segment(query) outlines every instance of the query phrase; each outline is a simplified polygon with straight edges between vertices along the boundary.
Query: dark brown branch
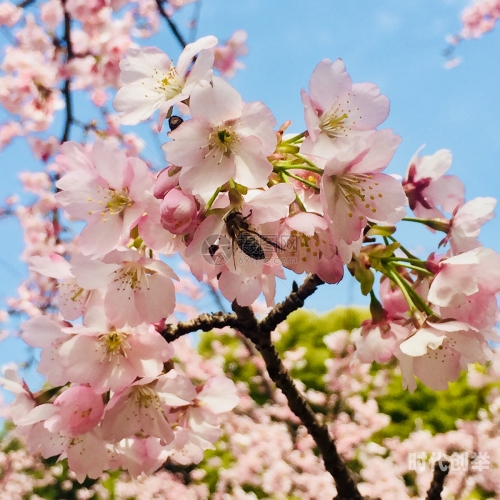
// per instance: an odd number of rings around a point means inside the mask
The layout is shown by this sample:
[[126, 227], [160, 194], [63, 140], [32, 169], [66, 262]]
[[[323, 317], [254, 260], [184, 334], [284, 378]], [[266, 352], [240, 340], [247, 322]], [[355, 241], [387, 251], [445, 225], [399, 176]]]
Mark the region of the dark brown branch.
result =
[[[267, 328], [262, 329], [263, 322], [259, 324], [252, 310], [248, 307], [241, 307], [234, 301], [233, 308], [239, 320], [240, 326], [240, 331], [254, 343], [264, 359], [270, 377], [286, 396], [290, 408], [305, 426], [315, 441], [322, 454], [326, 470], [331, 474], [335, 481], [338, 493], [337, 500], [363, 500], [348, 469], [339, 454], [326, 426], [318, 421], [315, 414], [304, 397], [297, 389], [290, 375], [281, 360], [271, 341], [270, 332]], [[313, 288], [312, 284], [307, 286], [303, 291]], [[312, 276], [311, 278], [312, 283], [316, 281]], [[295, 299], [294, 304], [298, 303]]]
[[445, 479], [449, 472], [450, 464], [448, 461], [440, 461], [435, 462], [434, 473], [432, 482], [427, 494], [426, 500], [440, 500], [442, 491], [444, 486]]
[[34, 3], [35, 3], [36, 0], [25, 0], [23, 1], [17, 5], [17, 7], [22, 8], [24, 8]]
[[166, 12], [163, 7], [163, 0], [156, 0], [157, 7], [160, 14], [166, 21], [168, 25], [174, 36], [183, 48], [186, 48], [187, 43], [174, 22], [171, 19]]
[[199, 330], [208, 331], [214, 328], [229, 326], [238, 330], [247, 338], [252, 341], [264, 359], [270, 377], [287, 398], [289, 407], [305, 426], [315, 441], [322, 454], [326, 469], [335, 480], [338, 493], [337, 500], [363, 500], [348, 469], [339, 454], [326, 426], [318, 421], [315, 414], [304, 397], [297, 389], [290, 375], [281, 360], [271, 341], [271, 333], [277, 325], [286, 319], [289, 314], [303, 306], [304, 300], [312, 294], [323, 281], [315, 275], [309, 275], [301, 287], [297, 288], [281, 303], [276, 306], [265, 319], [259, 322], [250, 307], [240, 307], [235, 301], [232, 306], [235, 314], [228, 314], [221, 312], [210, 314], [203, 314], [193, 320], [173, 325], [167, 325], [160, 334], [169, 342], [189, 333]]
[[[71, 78], [67, 77], [64, 82], [64, 86], [62, 91], [65, 99], [66, 109], [66, 116], [65, 125], [62, 137], [60, 141], [62, 143], [69, 139], [70, 129], [74, 121], [72, 106], [71, 85]], [[64, 39], [66, 46], [66, 66], [73, 59], [74, 55], [71, 39], [71, 18], [66, 8], [66, 0], [61, 0], [64, 13]]]
[[316, 291], [317, 287], [325, 283], [316, 275], [312, 274], [307, 277], [302, 285], [297, 290], [292, 292], [284, 301], [273, 308], [265, 319], [261, 321], [260, 325], [261, 331], [271, 332], [293, 312], [303, 306], [305, 299], [312, 295]]
[[205, 331], [209, 331], [215, 328], [221, 328], [228, 326], [239, 329], [238, 317], [234, 314], [229, 314], [221, 312], [210, 314], [203, 314], [192, 320], [176, 324], [166, 325], [160, 333], [169, 343], [186, 334], [200, 330]]

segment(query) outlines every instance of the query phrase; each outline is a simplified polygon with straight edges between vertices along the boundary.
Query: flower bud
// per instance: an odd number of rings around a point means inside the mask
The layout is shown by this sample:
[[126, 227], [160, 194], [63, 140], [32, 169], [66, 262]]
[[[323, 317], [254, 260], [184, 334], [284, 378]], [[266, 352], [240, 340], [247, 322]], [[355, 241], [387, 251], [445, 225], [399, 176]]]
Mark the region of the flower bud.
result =
[[175, 166], [171, 166], [166, 168], [159, 173], [155, 183], [154, 190], [154, 196], [158, 199], [163, 199], [168, 192], [172, 189], [178, 186], [179, 174], [181, 169]]
[[193, 196], [184, 193], [178, 189], [171, 189], [165, 196], [160, 206], [161, 216], [161, 223], [164, 228], [174, 234], [186, 234], [195, 227], [197, 218], [197, 209], [196, 202]]

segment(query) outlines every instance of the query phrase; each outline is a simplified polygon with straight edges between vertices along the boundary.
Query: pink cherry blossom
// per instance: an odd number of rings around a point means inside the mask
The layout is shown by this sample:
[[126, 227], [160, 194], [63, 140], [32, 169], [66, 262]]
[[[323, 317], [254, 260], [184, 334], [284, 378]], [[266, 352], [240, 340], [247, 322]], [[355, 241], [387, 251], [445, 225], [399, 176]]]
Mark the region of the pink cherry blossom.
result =
[[321, 193], [323, 208], [330, 218], [335, 232], [334, 237], [348, 244], [358, 240], [368, 220], [388, 225], [396, 223], [405, 216], [406, 198], [399, 182], [392, 177], [381, 172], [388, 164], [400, 142], [400, 138], [388, 130], [381, 130], [356, 141], [354, 146], [345, 154], [331, 159], [326, 163], [322, 180], [322, 189]]
[[214, 67], [226, 78], [231, 78], [235, 76], [237, 70], [246, 67], [236, 58], [246, 55], [248, 51], [248, 47], [246, 46], [247, 34], [245, 30], [236, 30], [225, 44], [221, 46], [217, 46], [212, 49], [215, 57], [214, 62]]
[[[132, 125], [149, 118], [156, 110], [160, 108], [159, 126], [162, 123], [170, 108], [174, 105], [188, 98], [194, 86], [201, 81], [210, 81], [212, 76], [213, 54], [208, 50], [217, 44], [217, 39], [211, 35], [186, 46], [179, 57], [178, 64], [174, 66], [168, 55], [154, 47], [147, 47], [136, 49], [130, 49], [126, 52], [125, 59], [120, 64], [121, 73], [120, 77], [123, 85], [118, 92], [114, 101], [114, 107], [119, 113], [123, 124]], [[190, 72], [187, 71], [194, 56], [198, 56]]]
[[343, 277], [343, 264], [341, 258], [336, 251], [336, 247], [329, 229], [327, 221], [323, 218], [315, 214], [302, 212], [285, 219], [281, 229], [280, 242], [284, 248], [284, 252], [279, 252], [279, 256], [285, 268], [291, 269], [298, 274], [305, 272], [316, 274], [327, 283], [338, 283]]
[[490, 249], [482, 248], [476, 248], [465, 253], [442, 260], [439, 265], [439, 269], [433, 280], [429, 290], [428, 299], [432, 303], [442, 307], [454, 307], [464, 304], [468, 297], [478, 293], [495, 294], [500, 291], [500, 255]]
[[58, 432], [65, 436], [74, 437], [90, 431], [100, 423], [104, 410], [104, 406], [102, 395], [95, 392], [91, 388], [84, 386], [72, 386], [60, 394], [54, 401], [54, 405], [58, 411], [45, 421], [45, 426], [49, 431], [54, 433]]
[[14, 4], [5, 0], [4, 2], [0, 3], [0, 25], [3, 26], [11, 27], [15, 24], [21, 19], [22, 15], [22, 10]]
[[22, 338], [28, 345], [42, 349], [38, 371], [46, 377], [49, 382], [55, 386], [63, 385], [67, 383], [69, 379], [59, 360], [58, 349], [68, 338], [67, 334], [63, 330], [68, 324], [53, 320], [46, 316], [37, 316], [21, 324]]
[[481, 226], [496, 216], [493, 211], [496, 205], [496, 199], [489, 197], [479, 197], [468, 202], [459, 208], [453, 216], [451, 220], [451, 227], [446, 240], [449, 241], [452, 252], [456, 255], [473, 249], [481, 246], [478, 240]]
[[193, 118], [183, 123], [168, 135], [174, 140], [163, 145], [169, 162], [182, 167], [179, 180], [181, 188], [188, 193], [203, 195], [208, 199], [214, 191], [232, 178], [236, 182], [250, 188], [264, 187], [273, 168], [266, 157], [273, 153], [276, 145], [276, 135], [272, 129], [276, 123], [269, 109], [259, 102], [245, 104], [235, 89], [222, 79], [214, 77], [212, 86], [206, 82], [201, 82], [193, 89], [190, 100], [190, 111]]
[[67, 456], [68, 460], [68, 465], [75, 474], [78, 481], [83, 482], [86, 476], [93, 479], [100, 477], [109, 466], [109, 457], [105, 442], [102, 437], [100, 428], [96, 428], [91, 431], [74, 437], [68, 442], [66, 452], [62, 457]]
[[361, 327], [353, 330], [352, 333], [356, 346], [356, 355], [363, 363], [370, 363], [374, 361], [381, 363], [386, 363], [391, 359], [395, 352], [399, 343], [403, 340], [407, 338], [410, 332], [408, 328], [399, 324], [394, 321], [387, 320], [375, 322], [376, 321], [368, 320], [363, 323]]
[[59, 359], [70, 379], [74, 382], [90, 385], [96, 392], [101, 393], [110, 390], [114, 392], [120, 392], [128, 386], [138, 377], [155, 377], [161, 373], [164, 363], [173, 357], [173, 349], [160, 335], [157, 331], [145, 325], [134, 329], [127, 327], [117, 328], [109, 324], [102, 308], [95, 305], [85, 317], [85, 326], [66, 328], [65, 332], [71, 336], [59, 348]]
[[305, 110], [305, 119], [309, 135], [302, 145], [301, 151], [309, 154], [327, 159], [350, 147], [352, 140], [368, 131], [373, 130], [387, 118], [389, 111], [389, 102], [386, 96], [381, 95], [377, 86], [370, 83], [353, 84], [342, 60], [338, 59], [332, 63], [329, 59], [324, 59], [317, 65], [312, 74], [309, 84], [309, 96], [303, 89], [301, 94]]
[[436, 207], [440, 206], [445, 212], [452, 212], [464, 203], [464, 187], [461, 181], [455, 176], [443, 175], [450, 168], [452, 159], [451, 152], [447, 150], [438, 150], [434, 155], [419, 157], [418, 153], [425, 147], [423, 145], [413, 156], [408, 166], [406, 177], [403, 181], [403, 187], [408, 198], [410, 207], [418, 218], [444, 218], [443, 213]]
[[454, 321], [443, 323], [429, 323], [399, 345], [400, 353], [396, 354], [400, 362], [404, 383], [412, 393], [416, 386], [413, 376], [416, 375], [425, 384], [434, 390], [443, 390], [448, 387], [448, 383], [457, 380], [462, 370], [470, 363], [479, 362], [483, 364], [486, 360], [486, 353], [489, 349], [483, 338], [466, 324]]
[[145, 163], [138, 158], [128, 158], [111, 143], [97, 139], [89, 155], [80, 145], [67, 142], [63, 149], [63, 155], [57, 160], [69, 170], [56, 184], [61, 191], [56, 194], [56, 199], [72, 216], [86, 220], [87, 224], [80, 236], [80, 247], [83, 254], [95, 257], [101, 257], [129, 239], [131, 229], [137, 225], [147, 206], [148, 197], [152, 197], [153, 180]]
[[107, 406], [102, 425], [103, 433], [106, 439], [112, 442], [116, 442], [139, 433], [144, 437], [153, 436], [161, 439], [162, 444], [166, 445], [175, 439], [174, 433], [167, 419], [165, 401], [181, 406], [189, 403], [189, 391], [186, 395], [187, 401], [169, 392], [170, 386], [164, 387], [164, 383], [169, 381], [172, 377], [167, 374], [156, 378], [145, 378], [135, 382], [123, 391], [114, 395]]
[[178, 167], [169, 167], [162, 170], [158, 175], [155, 183], [154, 190], [154, 196], [159, 199], [163, 199], [168, 192], [172, 189], [178, 186], [178, 182], [180, 170]]
[[194, 229], [197, 223], [197, 207], [195, 198], [191, 195], [183, 193], [180, 189], [171, 189], [165, 196], [160, 206], [161, 216], [161, 223], [164, 228], [174, 234], [185, 234]]

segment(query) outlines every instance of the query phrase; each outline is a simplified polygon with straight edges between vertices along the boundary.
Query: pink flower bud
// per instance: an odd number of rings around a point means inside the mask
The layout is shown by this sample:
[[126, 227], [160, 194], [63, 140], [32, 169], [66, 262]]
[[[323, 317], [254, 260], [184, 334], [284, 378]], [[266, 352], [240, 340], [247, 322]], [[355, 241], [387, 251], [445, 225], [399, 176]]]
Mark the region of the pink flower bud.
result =
[[193, 196], [184, 193], [180, 190], [176, 189], [171, 189], [165, 196], [161, 204], [161, 223], [164, 228], [174, 234], [185, 234], [192, 230], [195, 226], [197, 218], [197, 209], [196, 202]]
[[61, 432], [61, 434], [74, 437], [89, 431], [99, 424], [104, 411], [104, 404], [101, 395], [96, 393], [92, 388], [83, 385], [71, 387], [58, 396], [54, 402], [54, 406], [58, 407], [60, 411], [54, 416], [46, 422], [48, 430]]
[[172, 189], [178, 186], [178, 182], [179, 178], [180, 170], [178, 167], [173, 166], [166, 168], [159, 173], [154, 187], [154, 196], [158, 199], [163, 199], [168, 192]]

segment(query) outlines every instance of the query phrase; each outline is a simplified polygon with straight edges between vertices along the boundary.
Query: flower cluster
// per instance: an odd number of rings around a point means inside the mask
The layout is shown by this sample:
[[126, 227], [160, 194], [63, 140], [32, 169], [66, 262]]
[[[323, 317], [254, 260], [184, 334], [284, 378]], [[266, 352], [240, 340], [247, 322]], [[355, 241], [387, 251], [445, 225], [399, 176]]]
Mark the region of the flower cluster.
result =
[[500, 17], [500, 2], [497, 0], [480, 0], [465, 8], [462, 13], [461, 18], [463, 25], [461, 36], [465, 38], [479, 38], [484, 34], [492, 30]]
[[[174, 351], [159, 332], [176, 322], [176, 275], [163, 258], [177, 252], [197, 279], [210, 281], [234, 306], [252, 306], [262, 293], [268, 306], [274, 305], [276, 278], [285, 278], [285, 270], [314, 274], [327, 284], [339, 283], [347, 269], [359, 282], [363, 293], [371, 296], [372, 318], [355, 333], [358, 358], [363, 362], [399, 360], [406, 388], [416, 389], [415, 375], [432, 388], [445, 389], [469, 363], [485, 363], [492, 355], [487, 341], [496, 339], [494, 327], [498, 313], [496, 295], [500, 290], [500, 255], [478, 243], [479, 227], [493, 216], [494, 199], [479, 198], [466, 204], [461, 180], [444, 175], [451, 163], [451, 153], [442, 150], [431, 156], [413, 156], [402, 183], [385, 171], [402, 139], [390, 129], [379, 128], [389, 114], [389, 101], [373, 83], [353, 83], [342, 60], [322, 60], [313, 71], [307, 91], [302, 90], [306, 131], [288, 135], [289, 121], [277, 129], [273, 114], [262, 102], [246, 102], [230, 84], [214, 74], [214, 67], [230, 76], [237, 56], [244, 52], [244, 37], [239, 33], [221, 53], [212, 35], [187, 45], [176, 62], [155, 46], [125, 49], [113, 81], [120, 85], [113, 104], [122, 124], [135, 125], [158, 113], [158, 131], [168, 122], [168, 141], [162, 145], [168, 164], [158, 175], [129, 147], [125, 153], [114, 139], [96, 137], [92, 148], [65, 141], [56, 159], [57, 192], [48, 203], [86, 224], [72, 248], [67, 249], [56, 236], [52, 253], [28, 256], [31, 272], [60, 283], [57, 288], [59, 315], [34, 317], [22, 325], [24, 341], [42, 350], [39, 370], [58, 391], [34, 395], [11, 374], [2, 381], [18, 395], [13, 408], [13, 419], [31, 448], [45, 455], [66, 457], [79, 478], [96, 477], [108, 467], [124, 467], [134, 475], [153, 471], [169, 457], [181, 463], [198, 462], [219, 436], [218, 414], [233, 409], [238, 400], [234, 383], [219, 375], [196, 386], [173, 360]], [[394, 239], [395, 225], [405, 218], [407, 204], [417, 217], [406, 219], [446, 233], [441, 245], [451, 246], [446, 254], [419, 259]], [[89, 6], [78, 5], [72, 15], [85, 25]], [[375, 295], [375, 273], [381, 273], [380, 301]], [[50, 145], [39, 146], [40, 156], [50, 155]], [[37, 190], [46, 179], [30, 180]]]

